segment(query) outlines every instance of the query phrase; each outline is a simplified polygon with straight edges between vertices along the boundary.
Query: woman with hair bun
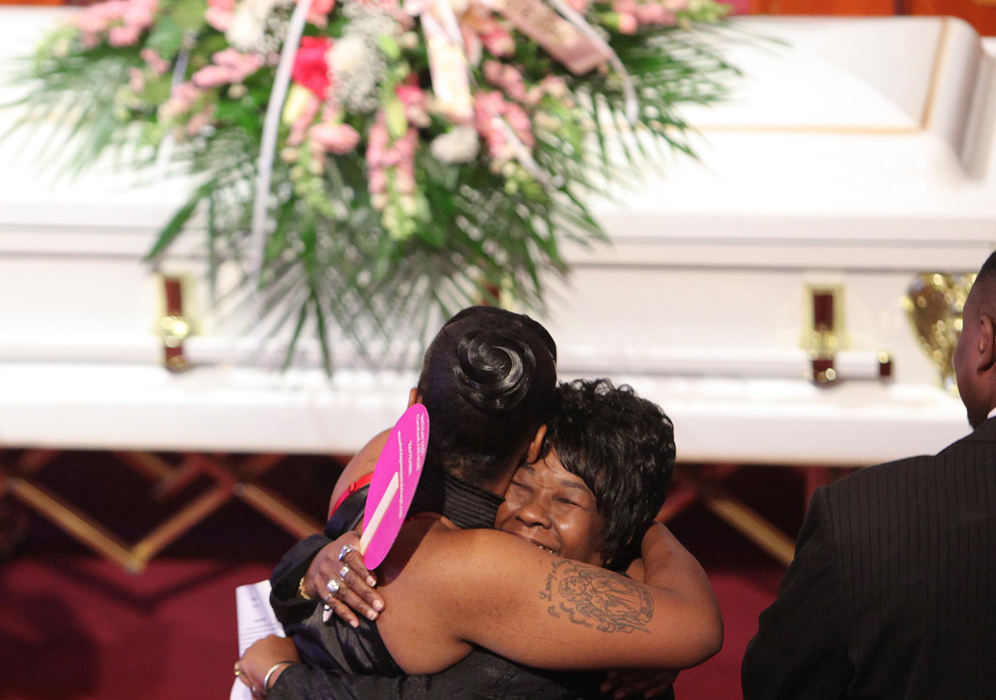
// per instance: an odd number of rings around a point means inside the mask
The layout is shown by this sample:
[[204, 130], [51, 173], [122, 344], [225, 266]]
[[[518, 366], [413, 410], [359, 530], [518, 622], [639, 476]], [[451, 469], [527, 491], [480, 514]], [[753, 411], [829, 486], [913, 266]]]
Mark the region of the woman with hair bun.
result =
[[[457, 663], [480, 646], [513, 662], [551, 669], [604, 669], [622, 667], [683, 668], [709, 658], [720, 646], [722, 633], [714, 598], [697, 582], [690, 585], [668, 567], [680, 555], [660, 533], [643, 538], [644, 582], [638, 582], [598, 567], [564, 559], [520, 539], [492, 530], [497, 510], [518, 466], [538, 460], [545, 430], [542, 423], [554, 394], [556, 349], [547, 331], [526, 316], [477, 307], [463, 311], [445, 325], [428, 349], [419, 382], [411, 397], [426, 404], [431, 424], [426, 466], [410, 516], [377, 574], [379, 594], [387, 604], [375, 622], [361, 617], [351, 625], [335, 617], [325, 625], [319, 598], [336, 607], [342, 582], [358, 575], [341, 562], [357, 561], [324, 536], [309, 537], [284, 557], [273, 576], [273, 607], [294, 641], [271, 638], [250, 649], [240, 663], [245, 678], [260, 691], [288, 697], [358, 697], [349, 685], [350, 674], [395, 677], [438, 672]], [[382, 434], [348, 464], [333, 493], [333, 503], [346, 493], [336, 517], [350, 498], [347, 485], [370, 469], [385, 440]]]

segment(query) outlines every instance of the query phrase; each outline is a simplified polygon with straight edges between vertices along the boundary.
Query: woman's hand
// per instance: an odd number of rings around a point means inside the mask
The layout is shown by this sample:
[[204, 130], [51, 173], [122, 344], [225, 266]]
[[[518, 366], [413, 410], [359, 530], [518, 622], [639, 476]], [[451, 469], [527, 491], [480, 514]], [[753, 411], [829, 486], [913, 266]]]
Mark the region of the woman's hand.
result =
[[645, 669], [610, 670], [600, 688], [601, 692], [616, 698], [628, 698], [632, 697], [651, 698], [664, 694], [673, 684], [678, 674], [678, 671]]
[[267, 673], [278, 663], [283, 661], [298, 662], [299, 658], [296, 647], [291, 639], [273, 635], [269, 635], [259, 640], [249, 647], [235, 666], [236, 674], [242, 681], [248, 685], [253, 695], [265, 695], [269, 688], [264, 686], [264, 681], [268, 681], [270, 688], [287, 665], [280, 666], [267, 677]]
[[[360, 623], [354, 611], [374, 621], [384, 606], [384, 601], [373, 587], [376, 583], [376, 578], [364, 565], [358, 547], [360, 537], [354, 532], [347, 532], [319, 551], [312, 561], [302, 585], [303, 590], [309, 597], [321, 598], [332, 612], [354, 627]], [[326, 612], [325, 621], [330, 618], [331, 612]]]

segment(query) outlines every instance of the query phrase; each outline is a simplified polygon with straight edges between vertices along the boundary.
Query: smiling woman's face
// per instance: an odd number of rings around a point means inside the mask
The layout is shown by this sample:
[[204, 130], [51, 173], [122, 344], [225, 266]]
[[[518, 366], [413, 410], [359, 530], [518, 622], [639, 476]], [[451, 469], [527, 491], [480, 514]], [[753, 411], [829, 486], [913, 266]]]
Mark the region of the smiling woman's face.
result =
[[595, 496], [580, 477], [567, 471], [560, 461], [554, 449], [544, 459], [518, 469], [505, 495], [505, 501], [498, 510], [496, 528], [516, 535], [559, 556], [599, 566], [604, 564], [600, 550], [604, 521], [597, 511]]

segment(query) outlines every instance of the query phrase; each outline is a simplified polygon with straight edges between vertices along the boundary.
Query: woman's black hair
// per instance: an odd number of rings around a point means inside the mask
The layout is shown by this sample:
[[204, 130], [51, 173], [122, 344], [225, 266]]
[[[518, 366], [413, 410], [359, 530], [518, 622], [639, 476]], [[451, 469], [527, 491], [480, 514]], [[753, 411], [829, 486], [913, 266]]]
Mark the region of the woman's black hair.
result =
[[463, 310], [446, 323], [426, 351], [418, 386], [422, 402], [428, 410], [430, 423], [427, 464], [440, 466], [447, 472], [479, 486], [500, 475], [502, 469], [516, 463], [541, 425], [550, 408], [556, 381], [556, 345], [546, 329], [528, 316], [493, 307], [475, 306]]
[[640, 541], [663, 504], [671, 478], [676, 454], [673, 423], [658, 405], [638, 397], [629, 385], [614, 386], [609, 379], [579, 380], [557, 386], [554, 410], [548, 419], [544, 450], [553, 449], [565, 469], [582, 478], [595, 495], [597, 508], [605, 523], [600, 551], [608, 568], [623, 571], [639, 553]]

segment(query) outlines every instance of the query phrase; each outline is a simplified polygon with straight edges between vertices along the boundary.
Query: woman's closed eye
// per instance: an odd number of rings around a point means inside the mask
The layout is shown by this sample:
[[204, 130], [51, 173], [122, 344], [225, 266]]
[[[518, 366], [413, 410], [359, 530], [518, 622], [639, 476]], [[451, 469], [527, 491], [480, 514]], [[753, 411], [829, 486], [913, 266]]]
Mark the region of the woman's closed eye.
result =
[[505, 499], [510, 503], [520, 503], [531, 498], [533, 492], [533, 488], [521, 482], [512, 481], [506, 492]]

